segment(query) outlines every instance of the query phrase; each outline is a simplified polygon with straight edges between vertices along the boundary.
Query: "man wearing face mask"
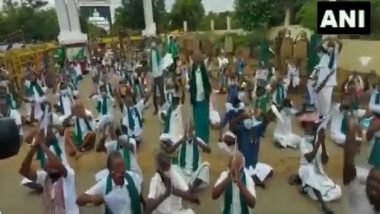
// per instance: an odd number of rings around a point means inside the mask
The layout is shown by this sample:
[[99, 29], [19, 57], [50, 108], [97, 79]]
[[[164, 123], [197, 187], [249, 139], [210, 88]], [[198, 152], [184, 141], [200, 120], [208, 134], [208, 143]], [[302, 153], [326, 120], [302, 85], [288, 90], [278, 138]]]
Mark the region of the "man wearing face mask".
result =
[[255, 184], [253, 180], [250, 176], [248, 172], [244, 168], [244, 157], [238, 150], [235, 154], [229, 157], [228, 166], [228, 170], [222, 172], [215, 185], [212, 192], [212, 199], [215, 200], [220, 198], [220, 213], [240, 214], [243, 213], [248, 214], [252, 213], [251, 209], [255, 207], [256, 203], [256, 199]]
[[159, 152], [156, 156], [155, 160], [157, 169], [157, 171], [154, 175], [151, 180], [148, 197], [146, 204], [145, 213], [162, 214], [195, 214], [191, 209], [182, 209], [182, 199], [189, 201], [189, 202], [199, 204], [200, 202], [198, 198], [194, 194], [189, 191], [189, 187], [186, 183], [178, 173], [171, 169], [171, 161], [169, 156], [164, 152]]
[[[122, 155], [117, 151], [113, 151], [108, 155], [107, 162], [107, 167], [109, 172], [108, 176], [104, 177], [84, 193], [77, 198], [76, 203], [80, 206], [84, 206], [90, 204], [97, 206], [104, 204], [105, 206], [105, 214], [114, 214], [118, 213], [129, 214], [142, 214], [141, 199], [140, 195], [141, 189], [141, 179], [138, 174], [130, 171], [126, 171], [124, 161]], [[118, 198], [122, 198], [125, 200], [113, 201], [118, 199]]]
[[243, 155], [245, 159], [245, 168], [247, 169], [257, 185], [265, 188], [265, 184], [264, 182], [267, 178], [271, 177], [273, 173], [273, 169], [268, 165], [264, 163], [258, 161], [259, 155], [260, 146], [260, 142], [264, 126], [262, 121], [255, 119], [259, 117], [259, 112], [254, 112], [248, 109], [239, 112], [237, 116], [230, 121], [230, 129], [236, 136], [237, 146], [239, 150]]
[[[60, 159], [50, 151], [50, 149], [46, 146], [45, 141], [44, 132], [41, 130], [35, 137], [33, 145], [22, 163], [19, 173], [32, 181], [37, 183], [43, 186], [43, 193], [42, 197], [43, 203], [43, 214], [79, 214], [79, 209], [75, 203], [76, 196], [75, 185], [75, 173], [70, 167], [63, 165]], [[38, 150], [42, 150], [47, 156], [47, 161], [43, 171], [36, 172], [31, 165], [33, 160], [34, 155]]]
[[322, 41], [322, 43], [319, 48], [320, 57], [320, 61], [317, 67], [318, 72], [317, 73], [317, 79], [315, 88], [316, 96], [316, 107], [320, 116], [322, 117], [326, 117], [330, 110], [333, 90], [337, 83], [336, 79], [337, 59], [343, 47], [342, 42], [335, 38], [327, 38]]
[[[154, 41], [151, 43], [151, 47], [148, 60], [149, 64], [148, 72], [149, 72], [153, 81], [151, 90], [153, 94], [153, 100], [155, 109], [154, 114], [158, 114], [158, 107], [165, 103], [164, 83], [163, 72], [160, 65], [161, 65], [161, 54], [156, 46], [156, 44]], [[158, 91], [160, 97], [160, 101], [158, 104], [157, 95], [157, 91]]]
[[[348, 194], [348, 200], [346, 204], [346, 208], [345, 213], [350, 214], [364, 213], [367, 214], [376, 214], [380, 213], [380, 171], [378, 167], [369, 168], [367, 164], [359, 164], [364, 160], [360, 161], [358, 155], [360, 152], [360, 148], [362, 141], [360, 137], [359, 138], [361, 131], [359, 125], [352, 121], [350, 121], [348, 134], [344, 146], [344, 155], [343, 178], [343, 182], [346, 187], [345, 187]], [[380, 121], [377, 120], [371, 124], [377, 129], [380, 129]]]

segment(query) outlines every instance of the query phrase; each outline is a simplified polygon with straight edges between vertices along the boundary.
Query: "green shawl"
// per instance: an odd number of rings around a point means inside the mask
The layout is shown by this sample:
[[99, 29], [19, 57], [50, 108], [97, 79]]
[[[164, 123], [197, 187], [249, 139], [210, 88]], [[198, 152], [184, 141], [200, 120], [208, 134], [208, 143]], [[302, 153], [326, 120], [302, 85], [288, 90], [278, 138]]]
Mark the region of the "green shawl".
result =
[[108, 112], [108, 97], [104, 97], [104, 99], [102, 96], [102, 100], [99, 100], [96, 107], [97, 111], [102, 115], [106, 115]]
[[[83, 131], [80, 125], [80, 119], [78, 116], [75, 121], [76, 132], [73, 137], [75, 138], [73, 140], [76, 145], [79, 145], [83, 143]], [[86, 118], [81, 118], [84, 119], [86, 126], [89, 131], [93, 131], [92, 130], [91, 126], [89, 122]]]
[[196, 81], [196, 76], [195, 72], [196, 72], [199, 66], [200, 66], [200, 68], [202, 79], [204, 89], [205, 93], [205, 100], [208, 101], [211, 93], [211, 87], [204, 63], [200, 64], [202, 65], [194, 65], [191, 72], [190, 85], [190, 100], [192, 105], [195, 105], [196, 103], [197, 90]]
[[[194, 139], [190, 139], [191, 143], [193, 147], [193, 151], [192, 170], [195, 171], [198, 169], [199, 163], [199, 150], [198, 145], [193, 141], [197, 140], [196, 138]], [[186, 165], [186, 157], [187, 143], [189, 142], [186, 142], [181, 145], [181, 148], [179, 156], [179, 164], [181, 168], [184, 168]]]
[[260, 45], [260, 49], [259, 64], [264, 63], [264, 65], [267, 65], [268, 64], [269, 56], [269, 47], [268, 42], [265, 38], [264, 40], [262, 40]]
[[[62, 151], [59, 145], [58, 140], [55, 136], [50, 142], [49, 147], [52, 146], [53, 146], [54, 151], [58, 158], [61, 159]], [[40, 163], [40, 167], [42, 168], [44, 167], [46, 163], [46, 159], [45, 154], [41, 148], [39, 148], [36, 153], [36, 161], [37, 159]]]
[[277, 105], [282, 105], [282, 103], [285, 98], [285, 88], [283, 84], [281, 84], [277, 87], [276, 92], [276, 101]]
[[308, 74], [311, 74], [315, 67], [319, 62], [320, 59], [319, 58], [317, 50], [318, 46], [320, 43], [322, 39], [322, 36], [318, 34], [314, 34], [310, 37], [310, 41], [308, 49], [308, 63], [307, 68]]
[[153, 59], [152, 52], [154, 49], [155, 53], [156, 61], [157, 61], [157, 65], [159, 68], [161, 61], [161, 57], [158, 49], [156, 48], [154, 48], [150, 53], [150, 57], [149, 55], [150, 59], [149, 68], [148, 72], [152, 72], [153, 64]]
[[179, 51], [177, 46], [176, 42], [172, 40], [171, 42], [169, 39], [167, 46], [167, 52], [171, 54], [173, 59], [177, 57]]
[[375, 101], [374, 102], [376, 103], [373, 103], [377, 105], [380, 104], [380, 92], [377, 91], [375, 97]]
[[[123, 158], [126, 170], [130, 171], [131, 169], [130, 150], [124, 147], [123, 145], [119, 144], [118, 143], [118, 147], [120, 152], [123, 156]], [[128, 135], [127, 141], [129, 144], [130, 139]]]
[[349, 127], [349, 122], [348, 115], [345, 111], [342, 119], [341, 128], [341, 133], [345, 134], [346, 135], [347, 135]]
[[380, 167], [380, 137], [376, 137], [375, 135], [374, 139], [375, 137], [368, 161], [368, 163], [375, 167]]
[[31, 82], [30, 89], [34, 95], [34, 89], [35, 89], [40, 97], [44, 96], [44, 93], [41, 87], [36, 80], [35, 82]]
[[139, 111], [138, 110], [136, 106], [132, 106], [134, 107], [126, 107], [127, 109], [128, 119], [128, 123], [129, 127], [127, 127], [134, 131], [135, 130], [135, 126], [136, 126], [135, 122], [132, 112], [133, 110], [138, 119], [139, 125], [142, 129], [142, 118]]
[[[129, 194], [130, 199], [131, 207], [132, 212], [129, 214], [141, 214], [142, 212], [140, 204], [140, 198], [137, 187], [136, 186], [131, 176], [127, 173], [125, 175], [125, 180], [126, 180], [128, 184], [126, 186], [127, 189]], [[106, 194], [110, 193], [112, 190], [112, 178], [110, 174], [109, 174], [107, 178], [106, 187]], [[105, 204], [105, 214], [112, 214], [112, 213], [109, 208]]]
[[163, 133], [168, 133], [170, 128], [170, 121], [171, 115], [173, 111], [173, 107], [174, 106], [170, 105], [165, 116]]
[[[230, 180], [225, 189], [224, 196], [224, 207], [223, 214], [230, 214], [233, 201], [233, 187], [232, 180], [231, 182]], [[240, 194], [241, 213], [242, 214], [249, 214], [249, 209], [247, 204], [242, 195]], [[246, 176], [244, 172], [241, 172], [241, 181], [242, 181], [245, 186], [246, 184]]]

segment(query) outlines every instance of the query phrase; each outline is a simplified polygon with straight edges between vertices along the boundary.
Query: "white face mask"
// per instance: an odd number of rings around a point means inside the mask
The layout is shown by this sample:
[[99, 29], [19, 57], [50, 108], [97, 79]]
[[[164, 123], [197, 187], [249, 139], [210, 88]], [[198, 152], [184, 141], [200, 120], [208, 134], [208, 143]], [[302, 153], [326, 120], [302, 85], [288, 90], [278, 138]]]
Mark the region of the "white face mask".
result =
[[163, 175], [167, 177], [170, 177], [170, 170], [163, 172]]
[[26, 80], [25, 82], [25, 86], [28, 87], [30, 87], [31, 83], [29, 80]]

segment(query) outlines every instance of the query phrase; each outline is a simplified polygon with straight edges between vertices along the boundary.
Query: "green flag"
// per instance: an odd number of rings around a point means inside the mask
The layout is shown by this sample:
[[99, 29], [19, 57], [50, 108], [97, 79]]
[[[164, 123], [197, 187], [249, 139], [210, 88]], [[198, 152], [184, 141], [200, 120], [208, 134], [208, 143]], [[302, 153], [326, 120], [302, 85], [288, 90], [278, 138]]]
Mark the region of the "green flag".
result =
[[74, 57], [74, 59], [79, 60], [81, 60], [85, 58], [85, 53], [84, 48], [81, 48]]
[[54, 57], [56, 61], [57, 64], [61, 67], [65, 66], [64, 65], [64, 64], [66, 57], [65, 51], [63, 47], [59, 47], [61, 48], [57, 48], [54, 53]]
[[266, 65], [268, 64], [269, 56], [269, 47], [268, 43], [266, 39], [262, 40], [262, 41], [260, 45], [260, 57], [259, 55], [260, 62], [258, 63]]

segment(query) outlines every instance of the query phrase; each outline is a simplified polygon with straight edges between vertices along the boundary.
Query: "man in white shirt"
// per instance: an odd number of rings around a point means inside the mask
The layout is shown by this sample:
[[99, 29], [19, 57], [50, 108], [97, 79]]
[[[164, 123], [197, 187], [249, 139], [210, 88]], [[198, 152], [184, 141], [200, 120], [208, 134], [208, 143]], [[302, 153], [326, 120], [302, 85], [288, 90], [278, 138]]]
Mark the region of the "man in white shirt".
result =
[[109, 171], [109, 175], [101, 180], [100, 181], [78, 197], [76, 202], [79, 206], [83, 206], [90, 204], [97, 206], [105, 204], [105, 213], [115, 213], [115, 209], [118, 213], [141, 214], [142, 212], [140, 197], [141, 185], [141, 179], [139, 175], [130, 171], [126, 171], [123, 158], [119, 152], [115, 151], [109, 154], [107, 161], [107, 167]]
[[[323, 42], [319, 48], [319, 51], [321, 55], [320, 61], [317, 67], [318, 73], [317, 71], [317, 75], [316, 88], [315, 89], [317, 94], [316, 99], [316, 107], [320, 116], [324, 117], [328, 114], [330, 109], [333, 90], [337, 83], [336, 79], [337, 59], [339, 54], [343, 47], [342, 42], [336, 39], [328, 38], [323, 40]], [[324, 43], [326, 43], [327, 48], [324, 47]]]
[[[75, 189], [75, 172], [69, 167], [64, 165], [58, 157], [52, 153], [45, 143], [46, 142], [44, 131], [41, 129], [37, 134], [30, 150], [22, 163], [19, 173], [32, 181], [37, 183], [43, 186], [43, 205], [42, 214], [49, 214], [53, 213], [58, 214], [79, 214], [79, 209], [75, 203], [76, 194]], [[47, 156], [47, 160], [45, 168], [45, 171], [36, 172], [31, 165], [35, 154], [38, 149], [41, 149]]]
[[146, 204], [145, 213], [162, 214], [196, 214], [190, 209], [184, 209], [182, 206], [182, 199], [190, 201], [190, 202], [200, 204], [199, 200], [194, 194], [189, 191], [189, 188], [185, 181], [173, 170], [171, 170], [171, 161], [169, 156], [165, 152], [161, 152], [157, 154], [155, 161], [157, 165], [157, 171], [151, 180], [148, 198]]
[[229, 157], [229, 169], [222, 172], [216, 183], [212, 192], [212, 198], [215, 200], [221, 198], [221, 213], [239, 214], [244, 213], [252, 213], [251, 210], [255, 206], [256, 202], [255, 184], [251, 176], [245, 171], [244, 167], [245, 163], [243, 155], [237, 151], [234, 155]]
[[[151, 79], [153, 80], [152, 84], [153, 100], [155, 108], [154, 114], [158, 114], [158, 105], [161, 105], [160, 106], [165, 103], [164, 83], [163, 72], [161, 66], [161, 54], [157, 48], [155, 42], [151, 42], [151, 49], [149, 53], [149, 61], [148, 59], [149, 65], [149, 71], [151, 75]], [[157, 90], [158, 90], [160, 98], [160, 103], [157, 103]]]
[[[343, 213], [352, 214], [376, 214], [380, 213], [380, 169], [376, 167], [369, 170], [368, 166], [365, 168], [355, 167], [355, 156], [360, 152], [361, 136], [360, 138], [361, 130], [358, 125], [350, 119], [349, 127], [349, 131], [347, 135], [346, 142], [344, 145], [344, 156], [343, 179], [348, 195], [348, 200], [346, 206], [347, 210]], [[380, 129], [380, 120], [377, 120], [372, 123], [373, 130], [376, 130]], [[373, 132], [370, 128], [367, 133], [369, 135], [373, 135]]]

